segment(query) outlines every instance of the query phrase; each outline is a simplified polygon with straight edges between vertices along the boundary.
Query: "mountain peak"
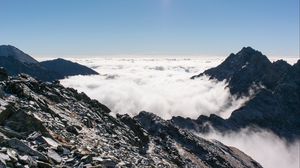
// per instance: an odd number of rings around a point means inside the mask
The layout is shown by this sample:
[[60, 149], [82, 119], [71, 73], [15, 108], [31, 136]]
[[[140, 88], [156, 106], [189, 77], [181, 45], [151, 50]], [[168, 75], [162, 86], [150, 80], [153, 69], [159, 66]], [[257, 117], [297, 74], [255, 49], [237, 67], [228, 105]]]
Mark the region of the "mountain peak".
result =
[[262, 84], [267, 88], [271, 89], [275, 87], [277, 82], [285, 73], [291, 66], [287, 63], [283, 61], [280, 61], [273, 63], [263, 54], [261, 52], [250, 47], [243, 47], [240, 51], [235, 54], [230, 54], [219, 66], [209, 69], [198, 75], [191, 78], [193, 79], [199, 77], [203, 75], [207, 75], [220, 81], [227, 80], [230, 91], [233, 94], [248, 94], [249, 89], [255, 84]]
[[11, 45], [0, 45], [0, 56], [8, 57], [12, 57], [17, 60], [24, 63], [29, 63], [29, 64], [33, 63], [35, 64], [39, 62], [33, 58], [19, 49]]
[[267, 63], [265, 62], [271, 63], [266, 56], [261, 53], [261, 52], [250, 47], [243, 47], [237, 54], [233, 54], [230, 58], [229, 56], [228, 59], [235, 59], [241, 63], [242, 63], [242, 67], [245, 62], [251, 63], [262, 62]]
[[248, 47], [244, 47], [236, 54], [239, 55], [246, 55], [244, 54], [250, 55], [255, 53], [259, 53], [262, 54], [260, 51], [256, 50], [249, 46]]

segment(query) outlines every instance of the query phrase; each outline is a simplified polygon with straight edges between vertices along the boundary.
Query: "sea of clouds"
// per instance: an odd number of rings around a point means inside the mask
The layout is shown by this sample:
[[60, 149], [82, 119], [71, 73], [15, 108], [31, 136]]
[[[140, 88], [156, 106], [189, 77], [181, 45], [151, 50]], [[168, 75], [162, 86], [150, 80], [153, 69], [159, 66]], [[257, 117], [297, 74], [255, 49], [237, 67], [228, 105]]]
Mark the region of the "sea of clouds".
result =
[[[224, 118], [228, 118], [232, 111], [243, 105], [249, 98], [247, 97], [237, 98], [231, 94], [226, 86], [226, 81], [221, 82], [210, 80], [205, 76], [192, 81], [190, 77], [200, 73], [209, 68], [216, 66], [222, 62], [225, 58], [215, 57], [199, 57], [185, 58], [177, 57], [173, 58], [161, 57], [135, 57], [129, 58], [121, 57], [103, 58], [71, 58], [71, 60], [82, 64], [92, 68], [101, 74], [100, 75], [84, 76], [73, 76], [60, 81], [64, 86], [71, 87], [84, 92], [90, 97], [98, 100], [107, 106], [112, 110], [112, 115], [117, 114], [127, 114], [134, 116], [143, 110], [154, 113], [159, 116], [165, 119], [169, 119], [173, 116], [181, 116], [185, 117], [196, 118], [200, 115], [216, 114]], [[217, 139], [227, 145], [236, 147], [255, 159], [265, 167], [269, 168], [284, 167], [299, 167], [299, 141], [289, 145], [283, 140], [270, 132], [264, 130], [256, 131], [246, 129], [238, 132], [223, 135], [215, 131], [207, 135], [200, 135], [209, 138]], [[288, 63], [293, 63], [298, 59], [288, 59]]]
[[253, 130], [248, 128], [244, 128], [238, 132], [234, 132], [223, 134], [217, 131], [213, 131], [208, 134], [204, 135], [198, 134], [198, 136], [208, 139], [217, 140], [228, 146], [232, 146], [237, 148], [245, 153], [251, 157], [256, 161], [266, 168], [300, 168], [300, 141], [296, 141], [292, 143], [288, 143], [286, 140], [282, 139], [273, 133], [269, 131], [263, 130]]
[[237, 98], [231, 95], [226, 85], [225, 81], [221, 82], [210, 80], [206, 77], [191, 80], [190, 77], [206, 69], [218, 64], [223, 60], [220, 58], [213, 58], [199, 59], [177, 58], [115, 58], [107, 59], [103, 58], [93, 59], [80, 60], [78, 61], [93, 68], [100, 73], [100, 75], [86, 76], [74, 76], [61, 81], [62, 85], [75, 88], [86, 93], [91, 97], [98, 100], [109, 107], [113, 113], [136, 115], [142, 110], [151, 112], [165, 119], [169, 119], [173, 116], [180, 116], [193, 118], [197, 118], [201, 114], [209, 115], [215, 113], [227, 119], [233, 110], [241, 106], [248, 98]]

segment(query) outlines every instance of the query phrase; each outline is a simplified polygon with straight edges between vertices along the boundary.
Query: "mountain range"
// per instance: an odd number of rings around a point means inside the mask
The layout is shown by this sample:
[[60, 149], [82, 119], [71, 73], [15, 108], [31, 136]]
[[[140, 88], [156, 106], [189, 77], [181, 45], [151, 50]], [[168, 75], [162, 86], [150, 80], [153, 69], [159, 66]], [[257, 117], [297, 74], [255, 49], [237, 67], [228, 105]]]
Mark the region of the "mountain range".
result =
[[228, 119], [224, 119], [216, 115], [212, 114], [209, 116], [200, 115], [197, 119], [193, 119], [178, 117], [173, 117], [171, 121], [179, 127], [203, 133], [208, 132], [212, 129], [214, 129], [224, 133], [230, 131], [237, 131], [243, 128], [250, 127], [254, 129], [261, 128], [269, 130], [281, 137], [291, 141], [299, 139], [300, 135], [300, 59], [293, 66], [282, 60], [277, 61], [272, 63], [267, 57], [260, 52], [249, 47], [245, 47], [236, 54], [230, 54], [228, 58], [217, 67], [209, 69], [198, 75], [191, 77], [193, 79], [205, 75], [209, 76], [211, 80], [217, 80], [221, 81], [226, 80], [227, 86], [232, 94], [238, 96], [249, 96], [249, 90], [255, 92], [247, 103], [238, 109], [234, 110]]
[[300, 133], [300, 61], [292, 65], [282, 60], [272, 62], [260, 52], [249, 47], [244, 48], [236, 54], [231, 54], [219, 66], [207, 70], [190, 78], [195, 79], [205, 75], [210, 77], [210, 80], [226, 81], [231, 94], [237, 97], [251, 96], [249, 100], [239, 108], [233, 111], [229, 119], [224, 119], [214, 114], [207, 116], [201, 115], [196, 119], [174, 117], [170, 120], [164, 120], [152, 113], [143, 111], [133, 117], [126, 115], [110, 116], [110, 109], [96, 100], [91, 99], [84, 93], [78, 93], [75, 89], [66, 88], [57, 82], [44, 82], [60, 79], [66, 76], [82, 74], [97, 74], [92, 69], [62, 59], [40, 62], [12, 46], [0, 46], [0, 66], [5, 67], [0, 69], [0, 167], [95, 167], [99, 166], [104, 167], [210, 167], [262, 167], [259, 163], [236, 148], [227, 146], [215, 140], [207, 140], [195, 135], [195, 133], [205, 134], [213, 130], [223, 133], [237, 131], [244, 128], [263, 129], [269, 130], [289, 141], [299, 139]]
[[65, 77], [75, 75], [94, 75], [99, 73], [85, 66], [66, 60], [62, 59], [58, 59], [40, 62], [39, 62], [27, 54], [15, 47], [10, 45], [0, 45], [0, 67], [4, 67], [8, 73], [10, 75], [14, 76], [23, 73], [28, 74], [37, 79], [44, 81], [53, 81], [65, 78]]

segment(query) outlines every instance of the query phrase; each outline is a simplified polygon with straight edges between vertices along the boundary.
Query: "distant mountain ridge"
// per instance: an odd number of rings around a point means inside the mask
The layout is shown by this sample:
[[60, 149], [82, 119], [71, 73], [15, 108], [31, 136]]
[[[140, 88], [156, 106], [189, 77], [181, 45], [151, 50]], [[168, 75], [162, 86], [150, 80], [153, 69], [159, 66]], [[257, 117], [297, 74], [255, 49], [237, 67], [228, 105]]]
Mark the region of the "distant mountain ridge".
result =
[[23, 63], [37, 63], [39, 62], [27, 54], [15, 47], [10, 45], [0, 45], [0, 56], [8, 57], [12, 57], [17, 60], [18, 60]]
[[247, 95], [249, 89], [254, 85], [260, 84], [264, 86], [263, 88], [259, 88], [254, 96], [240, 108], [232, 112], [231, 116], [227, 120], [213, 114], [208, 116], [201, 115], [197, 119], [192, 119], [180, 117], [174, 117], [170, 120], [179, 127], [184, 128], [203, 133], [211, 131], [209, 125], [220, 132], [235, 131], [247, 127], [257, 127], [273, 131], [275, 134], [288, 140], [292, 140], [300, 138], [300, 60], [292, 66], [282, 60], [271, 63], [266, 56], [250, 47], [246, 47], [236, 54], [232, 54], [222, 63], [218, 66], [207, 70], [200, 74], [192, 77], [194, 79], [203, 75], [208, 75], [211, 79], [224, 80], [228, 81], [228, 86], [232, 94], [241, 95]]
[[62, 74], [65, 76], [81, 75], [85, 75], [98, 74], [98, 73], [91, 69], [85, 66], [66, 60], [60, 58], [56, 59], [47, 61], [40, 62], [41, 65], [49, 70]]
[[0, 45], [0, 67], [4, 67], [7, 71], [9, 75], [17, 75], [21, 73], [25, 73], [30, 75], [40, 80], [45, 81], [52, 81], [62, 79], [67, 76], [78, 75], [87, 75], [98, 74], [97, 72], [85, 66], [69, 61], [62, 59], [51, 60], [47, 61], [39, 62], [27, 54], [15, 47], [10, 45]]

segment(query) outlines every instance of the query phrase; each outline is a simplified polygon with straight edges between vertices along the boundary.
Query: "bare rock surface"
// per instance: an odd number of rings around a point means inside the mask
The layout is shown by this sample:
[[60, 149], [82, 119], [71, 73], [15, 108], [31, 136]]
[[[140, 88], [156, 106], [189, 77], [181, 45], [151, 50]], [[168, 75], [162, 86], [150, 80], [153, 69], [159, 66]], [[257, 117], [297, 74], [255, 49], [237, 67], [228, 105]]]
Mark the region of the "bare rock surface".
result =
[[83, 93], [79, 93], [75, 90], [71, 88], [66, 88], [58, 83], [40, 82], [27, 75], [23, 74], [16, 77], [10, 77], [6, 80], [0, 81], [0, 88], [3, 94], [0, 98], [1, 105], [0, 112], [0, 167], [171, 167], [261, 167], [258, 163], [245, 154], [235, 148], [226, 146], [216, 141], [209, 141], [196, 136], [189, 132], [179, 128], [168, 121], [165, 121], [151, 113], [142, 112], [137, 116], [132, 118], [127, 115], [119, 115], [115, 118], [110, 115], [110, 111], [106, 106], [95, 100], [91, 99]]

